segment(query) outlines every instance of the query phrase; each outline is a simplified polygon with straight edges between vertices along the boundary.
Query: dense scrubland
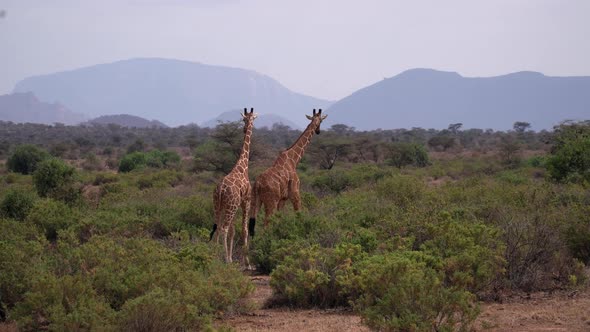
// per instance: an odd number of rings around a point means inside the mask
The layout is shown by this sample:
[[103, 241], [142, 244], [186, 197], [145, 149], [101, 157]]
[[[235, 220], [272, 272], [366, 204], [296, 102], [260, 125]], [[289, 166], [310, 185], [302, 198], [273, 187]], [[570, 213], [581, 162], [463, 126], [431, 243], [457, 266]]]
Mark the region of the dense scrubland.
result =
[[[260, 273], [269, 273], [274, 293], [273, 304], [306, 307], [352, 307], [369, 327], [381, 330], [467, 330], [478, 314], [478, 302], [499, 300], [506, 293], [585, 288], [590, 251], [590, 122], [564, 123], [552, 131], [530, 132], [528, 123], [519, 122], [508, 132], [474, 129], [462, 130], [460, 124], [451, 124], [447, 130], [381, 130], [362, 133], [343, 125], [334, 125], [315, 137], [298, 168], [304, 209], [296, 214], [290, 207], [274, 216], [268, 228], [258, 225], [248, 253], [236, 246], [236, 256], [248, 254]], [[222, 263], [222, 247], [207, 240], [213, 222], [212, 193], [216, 182], [232, 168], [239, 152], [243, 133], [239, 123], [225, 123], [214, 129], [196, 127], [132, 129], [112, 125], [79, 127], [0, 123], [0, 157], [5, 164], [0, 172], [0, 319], [18, 324], [21, 330], [136, 330], [147, 331], [212, 329], [212, 318], [251, 309], [245, 299], [253, 287], [238, 265]], [[300, 133], [283, 126], [254, 129], [249, 176], [253, 179], [271, 164], [278, 151], [290, 145]]]

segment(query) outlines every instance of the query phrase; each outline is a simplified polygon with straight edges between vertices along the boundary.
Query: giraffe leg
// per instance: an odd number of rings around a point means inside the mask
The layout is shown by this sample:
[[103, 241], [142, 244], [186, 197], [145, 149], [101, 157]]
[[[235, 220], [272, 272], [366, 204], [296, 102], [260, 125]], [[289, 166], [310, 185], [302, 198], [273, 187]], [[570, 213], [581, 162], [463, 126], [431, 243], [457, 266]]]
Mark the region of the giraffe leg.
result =
[[299, 211], [301, 208], [301, 200], [299, 190], [299, 186], [300, 182], [298, 177], [295, 175], [293, 180], [289, 182], [289, 199], [291, 200], [293, 207], [295, 211]]
[[287, 200], [283, 199], [279, 200], [277, 208], [278, 211], [284, 210], [283, 209], [285, 205]]
[[228, 248], [227, 239], [228, 231], [228, 227], [227, 225], [223, 225], [221, 229], [221, 234], [224, 247], [225, 260], [227, 264], [229, 262], [228, 257]]
[[[224, 215], [223, 230], [223, 237], [224, 247], [226, 255], [226, 262], [231, 263], [232, 261], [232, 252], [231, 252], [233, 245], [228, 246], [228, 234], [230, 227], [233, 232], [233, 222], [236, 212], [236, 208], [232, 206], [226, 211]], [[233, 241], [233, 235], [231, 239]]]
[[270, 222], [270, 218], [274, 213], [277, 209], [280, 201], [278, 200], [268, 200], [268, 201], [264, 203], [265, 211], [265, 215], [264, 226], [266, 227], [268, 226]]
[[250, 270], [252, 269], [250, 264], [248, 255], [249, 241], [249, 211], [251, 202], [250, 201], [250, 195], [248, 194], [245, 199], [244, 198], [241, 205], [242, 211], [242, 229], [243, 249], [243, 253], [244, 263], [247, 269]]
[[232, 222], [229, 227], [229, 239], [228, 243], [229, 247], [229, 255], [228, 253], [229, 258], [229, 262], [231, 262], [233, 261], [232, 256], [233, 258], [233, 249], [235, 233], [235, 224]]

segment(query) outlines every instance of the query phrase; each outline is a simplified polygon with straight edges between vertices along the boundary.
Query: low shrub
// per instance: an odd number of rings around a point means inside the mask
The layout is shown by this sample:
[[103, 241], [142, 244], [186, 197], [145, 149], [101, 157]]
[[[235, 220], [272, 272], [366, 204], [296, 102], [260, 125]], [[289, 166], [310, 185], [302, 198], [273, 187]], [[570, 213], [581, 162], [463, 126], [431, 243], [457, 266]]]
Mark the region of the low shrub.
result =
[[0, 203], [0, 211], [2, 215], [8, 218], [12, 218], [21, 221], [25, 219], [33, 206], [36, 199], [36, 196], [32, 193], [27, 191], [21, 190], [10, 190], [4, 197]]
[[432, 267], [432, 262], [437, 259], [421, 253], [405, 251], [373, 256], [354, 264], [355, 275], [349, 282], [347, 287], [358, 294], [358, 298], [353, 301], [354, 308], [359, 311], [368, 325], [376, 330], [397, 331], [438, 331], [467, 330], [470, 324], [476, 317], [478, 313], [478, 308], [473, 294], [459, 287], [447, 287], [444, 282], [444, 273]]
[[7, 160], [6, 165], [8, 169], [13, 172], [24, 174], [31, 174], [37, 169], [37, 165], [41, 162], [51, 157], [48, 152], [34, 145], [19, 145], [12, 154]]
[[74, 186], [74, 181], [75, 169], [60, 159], [52, 158], [40, 163], [37, 169], [33, 175], [33, 181], [38, 194], [42, 197], [50, 197], [63, 200], [70, 203], [74, 202], [78, 199], [80, 194], [79, 189]]
[[53, 241], [57, 239], [58, 231], [66, 229], [71, 225], [75, 224], [77, 218], [70, 207], [60, 201], [47, 198], [43, 199], [37, 200], [31, 209], [26, 221], [35, 225], [44, 232], [47, 239]]
[[153, 150], [147, 153], [138, 151], [129, 153], [121, 159], [119, 166], [119, 172], [129, 172], [136, 169], [140, 169], [145, 167], [160, 168], [171, 167], [177, 165], [180, 161], [180, 156], [176, 152], [170, 151]]
[[318, 306], [322, 307], [342, 305], [347, 305], [350, 299], [349, 293], [344, 290], [341, 280], [349, 280], [348, 274], [352, 274], [352, 264], [364, 257], [360, 245], [342, 244], [334, 248], [321, 248], [316, 245], [306, 247], [290, 252], [271, 274], [271, 285], [277, 297], [282, 298], [288, 302], [300, 306]]

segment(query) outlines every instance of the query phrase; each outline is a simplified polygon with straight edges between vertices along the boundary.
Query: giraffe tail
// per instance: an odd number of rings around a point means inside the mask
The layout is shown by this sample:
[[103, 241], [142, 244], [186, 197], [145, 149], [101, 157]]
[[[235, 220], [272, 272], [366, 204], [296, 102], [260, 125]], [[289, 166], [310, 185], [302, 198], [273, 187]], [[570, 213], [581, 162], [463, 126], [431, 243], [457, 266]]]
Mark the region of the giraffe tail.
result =
[[254, 237], [255, 233], [255, 230], [256, 218], [261, 205], [260, 198], [258, 194], [257, 185], [256, 181], [255, 183], [252, 192], [249, 223], [248, 224], [248, 231], [251, 237]]
[[210, 237], [209, 241], [211, 241], [218, 227], [219, 220], [222, 218], [221, 202], [222, 200], [222, 186], [218, 185], [215, 190], [214, 193], [214, 214], [215, 222], [212, 227], [212, 229], [210, 233]]
[[216, 232], [217, 228], [217, 224], [215, 224], [217, 223], [213, 224], [212, 231], [210, 233], [210, 237], [209, 241], [211, 241], [213, 237], [215, 232]]

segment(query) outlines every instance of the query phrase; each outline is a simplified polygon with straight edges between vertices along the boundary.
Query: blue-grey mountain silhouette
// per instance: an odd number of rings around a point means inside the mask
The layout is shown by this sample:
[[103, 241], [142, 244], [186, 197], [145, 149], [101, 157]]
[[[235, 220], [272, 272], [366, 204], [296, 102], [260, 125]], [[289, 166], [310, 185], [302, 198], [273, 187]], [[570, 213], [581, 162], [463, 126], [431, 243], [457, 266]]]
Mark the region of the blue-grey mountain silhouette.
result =
[[69, 71], [27, 78], [16, 84], [14, 91], [19, 92], [33, 91], [41, 100], [48, 102], [58, 101], [74, 111], [81, 112], [93, 117], [116, 114], [129, 114], [152, 119], [159, 119], [166, 124], [173, 125], [204, 122], [227, 110], [246, 106], [255, 108], [259, 114], [274, 113], [303, 126], [307, 121], [302, 115], [310, 109], [329, 106], [328, 101], [299, 94], [291, 91], [272, 78], [244, 69], [208, 65], [192, 62], [153, 58], [142, 58], [121, 61], [113, 63], [97, 65]]
[[[263, 127], [272, 128], [274, 124], [282, 124], [288, 126], [293, 129], [301, 129], [302, 127], [289, 120], [284, 117], [274, 114], [261, 114], [256, 118], [255, 128], [261, 128]], [[210, 127], [212, 128], [216, 126], [221, 122], [239, 121], [242, 119], [241, 115], [241, 111], [237, 109], [233, 111], [228, 111], [221, 114], [215, 118], [204, 122], [201, 125], [201, 127]], [[305, 119], [304, 113], [302, 111], [301, 117]]]
[[0, 96], [0, 121], [9, 121], [17, 123], [32, 123], [49, 124], [60, 123], [68, 125], [75, 125], [87, 119], [83, 114], [73, 112], [59, 103], [47, 103], [39, 101], [37, 97], [32, 93], [14, 93]]
[[361, 89], [333, 104], [328, 110], [327, 124], [343, 123], [352, 126], [359, 130], [421, 127], [443, 129], [451, 123], [463, 123], [465, 128], [488, 128], [505, 130], [510, 129], [515, 121], [529, 121], [535, 130], [548, 129], [566, 119], [590, 119], [590, 77], [551, 77], [535, 72], [519, 72], [501, 76], [481, 78], [467, 78], [453, 72], [446, 72], [427, 69], [413, 69]]
[[156, 120], [148, 120], [141, 117], [131, 115], [127, 114], [119, 114], [117, 115], [106, 115], [102, 116], [92, 119], [87, 122], [89, 124], [97, 124], [102, 125], [115, 124], [123, 127], [138, 128], [147, 128], [156, 127], [163, 128], [168, 127], [163, 123]]

